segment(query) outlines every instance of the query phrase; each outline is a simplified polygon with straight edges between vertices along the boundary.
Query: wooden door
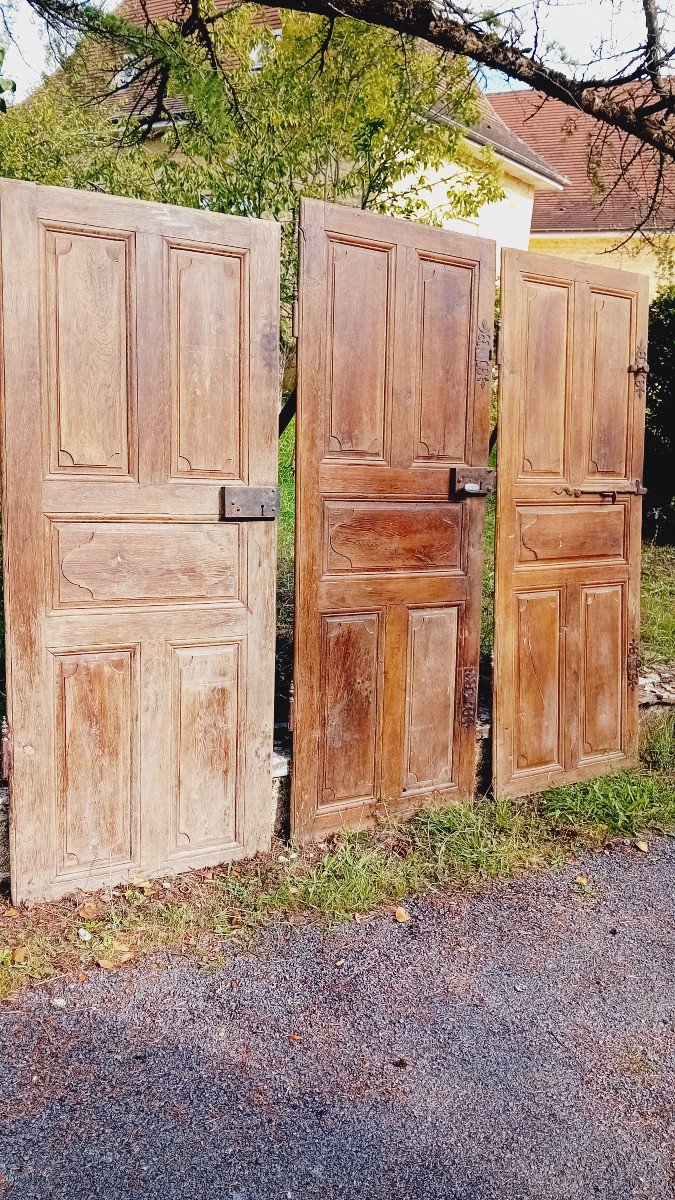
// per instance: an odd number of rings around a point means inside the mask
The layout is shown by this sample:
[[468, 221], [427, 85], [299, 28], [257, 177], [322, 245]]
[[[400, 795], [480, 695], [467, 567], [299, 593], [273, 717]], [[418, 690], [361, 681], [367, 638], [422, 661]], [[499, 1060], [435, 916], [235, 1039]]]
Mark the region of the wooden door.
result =
[[8, 716], [12, 738], [11, 809], [12, 890], [15, 901], [46, 897], [157, 871], [174, 871], [249, 854], [268, 845], [270, 835], [275, 573], [275, 524], [220, 521], [221, 484], [275, 485], [276, 473], [279, 230], [272, 224], [4, 180], [0, 185], [4, 396], [3, 427], [3, 520], [8, 669]]
[[494, 771], [498, 793], [517, 795], [589, 777], [633, 762], [637, 747], [637, 693], [639, 649], [640, 494], [644, 440], [648, 277], [509, 250], [503, 252], [496, 570], [495, 699]]
[[475, 766], [475, 715], [479, 654], [485, 499], [451, 497], [451, 469], [487, 463], [494, 296], [494, 243], [346, 208], [305, 201], [301, 213], [299, 363], [297, 448], [296, 635], [293, 801], [293, 828], [301, 838], [343, 826], [365, 826], [388, 808], [400, 816], [433, 801], [444, 803], [473, 793]]

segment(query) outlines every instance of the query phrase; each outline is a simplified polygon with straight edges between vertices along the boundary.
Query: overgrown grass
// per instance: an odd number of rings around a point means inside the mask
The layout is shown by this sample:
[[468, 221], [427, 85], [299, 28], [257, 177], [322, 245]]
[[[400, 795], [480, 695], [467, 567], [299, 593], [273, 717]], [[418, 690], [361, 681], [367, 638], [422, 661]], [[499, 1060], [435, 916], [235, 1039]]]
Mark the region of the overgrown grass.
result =
[[507, 878], [528, 869], [543, 869], [560, 864], [569, 853], [603, 844], [615, 837], [633, 839], [650, 831], [675, 832], [675, 717], [652, 726], [645, 736], [641, 768], [527, 799], [497, 802], [488, 797], [474, 804], [426, 810], [405, 824], [386, 819], [371, 834], [347, 833], [297, 854], [278, 842], [273, 853], [246, 863], [195, 872], [171, 880], [139, 881], [92, 898], [81, 895], [26, 910], [0, 906], [0, 997], [7, 997], [28, 982], [62, 976], [77, 981], [93, 970], [118, 968], [139, 956], [169, 950], [195, 956], [206, 968], [225, 962], [228, 944], [247, 945], [272, 918], [296, 923], [319, 918], [338, 921], [403, 901], [407, 896], [449, 886], [473, 886], [493, 877]]
[[675, 661], [675, 547], [644, 543], [643, 548], [641, 598], [642, 622], [642, 646], [645, 663], [661, 660]]

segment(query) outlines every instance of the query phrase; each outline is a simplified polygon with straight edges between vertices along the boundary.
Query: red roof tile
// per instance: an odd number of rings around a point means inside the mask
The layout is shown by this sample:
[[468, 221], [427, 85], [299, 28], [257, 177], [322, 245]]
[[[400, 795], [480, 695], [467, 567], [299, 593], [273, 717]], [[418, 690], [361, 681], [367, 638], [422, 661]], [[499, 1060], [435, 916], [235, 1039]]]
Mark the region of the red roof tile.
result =
[[[569, 180], [561, 193], [539, 192], [535, 195], [531, 233], [630, 231], [646, 216], [657, 175], [658, 155], [647, 147], [627, 169], [624, 178], [619, 179], [621, 163], [628, 163], [639, 146], [637, 141], [558, 101], [546, 98], [542, 93], [530, 89], [488, 95], [491, 105], [502, 119], [518, 136]], [[647, 227], [654, 230], [672, 227], [675, 222], [675, 168], [674, 164], [667, 168], [664, 191], [658, 211], [649, 221]], [[600, 156], [596, 161], [592, 150]]]

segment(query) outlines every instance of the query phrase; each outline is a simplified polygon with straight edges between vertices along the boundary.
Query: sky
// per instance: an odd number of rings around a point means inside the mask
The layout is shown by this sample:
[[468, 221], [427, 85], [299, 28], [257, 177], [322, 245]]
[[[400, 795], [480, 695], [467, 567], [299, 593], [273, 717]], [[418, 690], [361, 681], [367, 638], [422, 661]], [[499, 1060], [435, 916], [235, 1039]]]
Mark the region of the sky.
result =
[[[644, 27], [641, 0], [551, 0], [545, 5], [544, 40], [557, 43], [573, 60], [589, 62], [602, 46], [605, 55], [609, 46], [617, 53], [634, 46]], [[45, 71], [49, 69], [49, 60], [41, 23], [32, 13], [25, 0], [14, 0], [14, 14], [12, 20], [12, 40], [8, 45], [2, 72], [17, 83], [16, 99], [21, 101], [38, 85]], [[491, 71], [485, 81], [489, 90], [502, 90], [514, 85]], [[675, 0], [668, 0], [666, 21], [671, 37], [675, 29]], [[527, 3], [521, 8], [528, 34], [534, 34], [531, 19], [533, 4]], [[602, 74], [611, 73], [606, 63]]]

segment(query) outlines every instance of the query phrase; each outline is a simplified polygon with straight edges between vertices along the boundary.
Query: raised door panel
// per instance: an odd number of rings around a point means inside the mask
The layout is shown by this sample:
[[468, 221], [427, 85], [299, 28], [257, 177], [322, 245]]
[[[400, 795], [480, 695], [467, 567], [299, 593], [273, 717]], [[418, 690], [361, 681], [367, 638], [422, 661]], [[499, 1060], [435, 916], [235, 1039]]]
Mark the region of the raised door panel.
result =
[[571, 389], [571, 330], [574, 299], [572, 288], [566, 282], [525, 278], [522, 283], [523, 339], [520, 351], [522, 358], [522, 388], [520, 392], [518, 409], [519, 451], [519, 476], [524, 479], [554, 479], [562, 481], [568, 473], [566, 442], [566, 423], [569, 410]]
[[595, 481], [599, 477], [628, 478], [632, 424], [631, 404], [633, 392], [633, 382], [629, 368], [633, 359], [634, 327], [632, 297], [591, 290], [590, 371], [590, 393], [587, 407], [585, 474], [586, 481]]
[[411, 610], [409, 615], [404, 774], [405, 791], [424, 790], [446, 790], [454, 785], [453, 752], [456, 704], [457, 654], [459, 620], [458, 607]]
[[239, 525], [175, 524], [128, 522], [54, 522], [53, 531], [54, 607], [77, 607], [110, 604], [174, 603], [209, 600], [219, 602], [238, 598], [239, 592], [240, 529]]
[[515, 596], [516, 614], [516, 630], [513, 701], [515, 713], [513, 754], [516, 772], [541, 772], [562, 768], [564, 761], [563, 713], [561, 687], [564, 664], [563, 621], [563, 596], [559, 590], [520, 593]]
[[418, 349], [419, 356], [414, 461], [442, 461], [450, 463], [463, 463], [467, 457], [467, 415], [470, 403], [472, 322], [471, 317], [474, 304], [474, 270], [465, 265], [419, 258], [419, 287], [421, 311], [419, 320]]
[[135, 336], [134, 236], [101, 231], [48, 227], [44, 229], [44, 244], [46, 292], [43, 315], [48, 367], [47, 379], [50, 458], [49, 467], [52, 472], [123, 476], [134, 472], [137, 454], [134, 442], [135, 404], [134, 340]]
[[55, 746], [55, 776], [58, 782], [58, 824], [57, 875], [71, 877], [73, 887], [95, 873], [99, 877], [114, 867], [132, 863], [137, 853], [139, 813], [138, 794], [138, 650], [134, 648], [126, 650], [79, 652], [54, 656], [56, 733]]
[[378, 673], [379, 613], [360, 613], [351, 615], [325, 616], [322, 621], [322, 665], [321, 688], [322, 724], [322, 806], [359, 805], [372, 801], [376, 793], [377, 751], [380, 706]]
[[170, 292], [169, 320], [173, 398], [172, 447], [172, 473], [178, 477], [243, 478], [242, 414], [246, 398], [247, 375], [245, 370], [247, 342], [246, 299], [248, 260], [244, 254], [174, 244], [168, 244]]
[[457, 572], [461, 570], [462, 532], [463, 528], [462, 508], [458, 505], [356, 502], [349, 504], [327, 500], [324, 507], [325, 520], [324, 541], [326, 574], [366, 573]]
[[581, 601], [580, 734], [579, 759], [582, 763], [607, 756], [620, 754], [622, 750], [622, 714], [625, 681], [623, 667], [624, 659], [625, 587], [622, 583], [581, 588]]
[[327, 339], [327, 420], [325, 453], [327, 457], [386, 459], [388, 454], [392, 305], [394, 284], [395, 254], [393, 248], [329, 239], [329, 269], [330, 288]]
[[240, 727], [245, 685], [242, 664], [242, 644], [237, 642], [227, 646], [177, 647], [172, 648], [173, 701], [174, 799], [172, 818], [172, 855], [197, 855], [203, 851], [219, 848], [225, 851], [241, 840], [241, 764], [244, 748], [241, 744]]

